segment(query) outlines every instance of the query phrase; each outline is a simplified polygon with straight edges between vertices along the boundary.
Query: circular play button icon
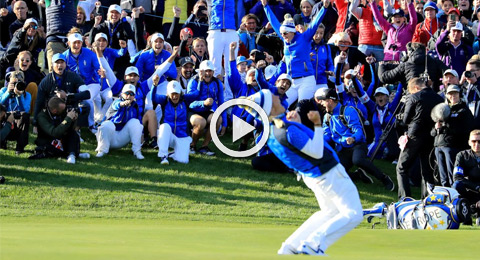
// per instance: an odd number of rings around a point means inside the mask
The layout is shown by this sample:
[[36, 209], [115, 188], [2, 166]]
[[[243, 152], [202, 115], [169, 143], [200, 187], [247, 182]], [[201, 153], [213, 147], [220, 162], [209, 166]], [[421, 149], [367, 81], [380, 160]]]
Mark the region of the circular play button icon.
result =
[[[213, 114], [210, 124], [210, 131], [213, 143], [215, 144], [220, 151], [232, 157], [248, 157], [258, 152], [267, 142], [269, 135], [269, 122], [268, 117], [264, 110], [259, 105], [252, 101], [247, 99], [232, 99], [219, 106]], [[245, 151], [237, 151], [227, 148], [219, 139], [216, 130], [217, 121], [223, 112], [230, 107], [234, 106], [237, 105], [248, 106], [257, 112], [260, 116], [263, 126], [263, 133], [259, 142], [253, 147]], [[256, 129], [255, 128], [237, 116], [233, 115], [232, 122], [233, 120], [233, 129], [232, 142], [236, 141]]]

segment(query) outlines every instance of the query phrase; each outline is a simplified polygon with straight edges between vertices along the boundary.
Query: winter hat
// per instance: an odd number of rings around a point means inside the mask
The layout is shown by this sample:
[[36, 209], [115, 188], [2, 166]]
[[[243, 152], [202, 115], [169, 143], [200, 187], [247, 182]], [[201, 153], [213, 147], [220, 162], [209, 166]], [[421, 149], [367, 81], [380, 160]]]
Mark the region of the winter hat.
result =
[[296, 31], [295, 27], [295, 23], [293, 19], [289, 13], [285, 14], [283, 23], [282, 24], [280, 27], [280, 33], [288, 32], [292, 32], [295, 33]]
[[[262, 90], [246, 98], [258, 104], [264, 110], [267, 115], [270, 115], [271, 110], [272, 106], [272, 94], [270, 90], [266, 89], [262, 89]], [[247, 112], [248, 112], [256, 117], [258, 117], [259, 116], [257, 112], [252, 108], [248, 106], [245, 107], [245, 108]]]
[[429, 8], [433, 8], [436, 12], [437, 14], [438, 12], [438, 6], [437, 8], [436, 3], [430, 1], [426, 3], [423, 8], [423, 12], [425, 13], [426, 9]]

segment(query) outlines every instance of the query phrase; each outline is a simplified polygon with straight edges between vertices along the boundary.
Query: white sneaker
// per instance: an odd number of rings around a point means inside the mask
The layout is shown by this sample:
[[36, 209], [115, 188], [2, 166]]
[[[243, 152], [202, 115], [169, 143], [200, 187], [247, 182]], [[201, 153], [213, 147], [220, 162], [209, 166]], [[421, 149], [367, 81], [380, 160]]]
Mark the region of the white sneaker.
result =
[[140, 160], [143, 160], [144, 158], [144, 157], [140, 151], [139, 151], [135, 153], [135, 157]]
[[80, 153], [79, 156], [79, 158], [85, 159], [89, 159], [90, 158], [90, 154], [88, 153]]
[[313, 255], [322, 256], [326, 256], [326, 255], [318, 246], [314, 246], [312, 245], [308, 242], [304, 241], [297, 249], [297, 252], [300, 254]]
[[277, 254], [282, 255], [287, 255], [298, 254], [297, 250], [291, 245], [290, 244], [282, 243], [282, 244], [281, 248], [277, 251]]
[[96, 155], [97, 158], [103, 157], [105, 154], [104, 152], [98, 152]]
[[168, 162], [167, 156], [163, 156], [165, 157], [162, 157], [161, 162], [162, 165], [169, 165], [169, 160]]
[[71, 164], [75, 164], [76, 162], [75, 155], [71, 154], [67, 157], [67, 163]]

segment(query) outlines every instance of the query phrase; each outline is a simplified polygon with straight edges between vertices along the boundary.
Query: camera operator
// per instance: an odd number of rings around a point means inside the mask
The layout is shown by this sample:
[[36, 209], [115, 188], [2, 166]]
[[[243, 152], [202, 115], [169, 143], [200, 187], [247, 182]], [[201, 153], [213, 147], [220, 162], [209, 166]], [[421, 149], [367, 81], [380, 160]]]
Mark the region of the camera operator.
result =
[[6, 138], [1, 144], [2, 147], [6, 148], [6, 143], [8, 139], [17, 142], [15, 151], [17, 155], [23, 153], [25, 147], [28, 143], [28, 133], [30, 122], [30, 116], [29, 112], [30, 108], [31, 94], [25, 91], [26, 87], [24, 80], [24, 74], [20, 71], [13, 71], [10, 75], [7, 87], [2, 88], [0, 91], [0, 103], [6, 107], [8, 116], [13, 113], [14, 119], [13, 126], [11, 131]]
[[[37, 117], [41, 110], [45, 108], [47, 100], [54, 96], [61, 98], [68, 103], [67, 105], [74, 107], [79, 105], [79, 102], [90, 99], [90, 92], [88, 91], [79, 92], [78, 90], [80, 86], [84, 85], [84, 81], [82, 79], [76, 72], [66, 71], [66, 58], [62, 53], [58, 53], [52, 56], [53, 72], [50, 73], [40, 82], [38, 90], [37, 99], [34, 112], [33, 124], [37, 127]], [[88, 116], [91, 108], [87, 105], [89, 104], [81, 103], [82, 109], [80, 117], [77, 123], [78, 126], [83, 127], [88, 127]]]
[[67, 106], [65, 100], [59, 97], [55, 96], [50, 98], [47, 104], [47, 107], [40, 111], [37, 116], [38, 131], [38, 135], [35, 141], [36, 147], [35, 152], [37, 152], [28, 159], [38, 159], [54, 157], [67, 157], [67, 163], [75, 164], [77, 155], [83, 158], [89, 158], [89, 153], [79, 154], [80, 146], [80, 138], [75, 129], [76, 121], [78, 117], [78, 108], [69, 108], [67, 111]]
[[479, 87], [480, 81], [479, 82], [480, 59], [472, 58], [467, 62], [466, 69], [462, 76], [460, 80], [461, 84], [465, 82], [467, 83], [465, 95], [467, 104], [474, 117], [474, 124], [473, 129], [480, 129], [480, 91]]
[[13, 127], [14, 120], [14, 116], [15, 115], [11, 114], [7, 116], [7, 111], [5, 107], [6, 106], [0, 105], [0, 142], [3, 143], [6, 139], [6, 138], [11, 131]]

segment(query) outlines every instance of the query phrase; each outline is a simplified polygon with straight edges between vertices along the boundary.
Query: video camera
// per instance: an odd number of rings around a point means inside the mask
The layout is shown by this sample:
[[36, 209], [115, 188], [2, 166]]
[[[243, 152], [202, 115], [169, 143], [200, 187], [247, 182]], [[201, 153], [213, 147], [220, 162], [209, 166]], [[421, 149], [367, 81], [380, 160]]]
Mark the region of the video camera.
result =
[[70, 93], [66, 95], [66, 102], [65, 100], [66, 106], [66, 111], [69, 112], [73, 110], [74, 111], [78, 114], [81, 114], [82, 112], [83, 105], [75, 101], [74, 96], [76, 94]]
[[17, 97], [17, 94], [15, 93], [15, 89], [19, 92], [24, 92], [26, 88], [26, 84], [22, 81], [18, 81], [12, 84], [14, 84], [14, 89], [10, 90], [10, 97], [13, 98]]

